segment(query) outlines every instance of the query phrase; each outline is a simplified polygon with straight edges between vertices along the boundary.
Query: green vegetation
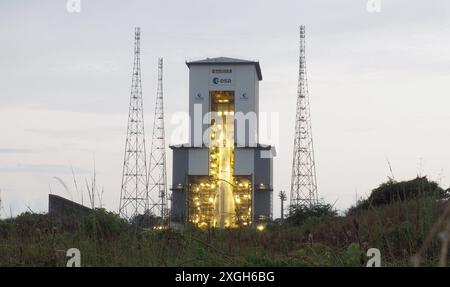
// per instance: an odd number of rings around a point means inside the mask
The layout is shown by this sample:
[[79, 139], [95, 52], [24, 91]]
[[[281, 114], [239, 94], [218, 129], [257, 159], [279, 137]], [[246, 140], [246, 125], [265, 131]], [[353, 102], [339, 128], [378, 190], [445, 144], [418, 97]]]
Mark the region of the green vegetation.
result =
[[82, 266], [364, 266], [367, 259], [365, 253], [368, 248], [378, 248], [381, 252], [382, 266], [411, 266], [411, 258], [420, 251], [420, 258], [415, 258], [421, 266], [437, 266], [440, 258], [442, 242], [437, 235], [443, 227], [432, 228], [447, 208], [449, 190], [445, 191], [435, 183], [423, 178], [417, 178], [411, 181], [397, 183], [390, 181], [373, 190], [368, 199], [361, 201], [341, 217], [329, 204], [321, 204], [313, 208], [292, 208], [284, 222], [268, 223], [263, 232], [257, 231], [255, 227], [232, 230], [200, 230], [189, 227], [183, 230], [164, 229], [158, 230], [140, 228], [142, 219], [135, 219], [134, 224], [129, 224], [115, 214], [98, 208], [91, 215], [76, 222], [61, 222], [47, 215], [26, 213], [10, 219], [0, 220], [0, 266], [65, 266], [66, 261], [65, 250], [75, 247], [81, 250]]
[[381, 184], [378, 188], [374, 189], [368, 199], [360, 200], [355, 207], [350, 208], [349, 213], [357, 212], [359, 210], [366, 210], [372, 207], [377, 207], [398, 202], [402, 202], [410, 200], [431, 197], [442, 200], [448, 200], [450, 197], [450, 189], [444, 190], [435, 182], [430, 181], [425, 177], [418, 177], [412, 180], [400, 182], [396, 182], [391, 179], [387, 182]]

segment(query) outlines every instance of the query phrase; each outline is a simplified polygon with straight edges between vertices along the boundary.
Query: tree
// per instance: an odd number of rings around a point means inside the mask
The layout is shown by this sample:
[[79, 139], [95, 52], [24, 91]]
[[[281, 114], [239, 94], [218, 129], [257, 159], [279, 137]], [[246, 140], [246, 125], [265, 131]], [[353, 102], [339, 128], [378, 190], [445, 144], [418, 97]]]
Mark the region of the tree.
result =
[[415, 179], [408, 181], [397, 182], [391, 179], [372, 190], [369, 198], [359, 201], [356, 206], [349, 209], [349, 213], [355, 212], [359, 210], [367, 209], [371, 206], [373, 207], [391, 204], [392, 202], [405, 201], [420, 197], [435, 197], [436, 199], [447, 200], [450, 198], [450, 189], [445, 190], [439, 186], [436, 182], [430, 181], [426, 177], [419, 177], [418, 175]]

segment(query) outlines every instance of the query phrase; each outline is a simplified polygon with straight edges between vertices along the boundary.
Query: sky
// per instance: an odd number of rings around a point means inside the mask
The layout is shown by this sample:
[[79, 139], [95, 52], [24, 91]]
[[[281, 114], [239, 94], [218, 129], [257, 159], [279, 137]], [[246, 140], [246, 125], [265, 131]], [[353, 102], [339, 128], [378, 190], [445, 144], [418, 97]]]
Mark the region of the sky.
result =
[[[53, 193], [87, 204], [87, 193], [81, 192], [95, 172], [98, 188], [103, 191], [102, 206], [113, 211], [118, 211], [133, 57], [134, 27], [141, 26], [141, 48], [142, 78], [147, 142], [150, 143], [152, 119], [156, 93], [158, 57], [164, 57], [164, 87], [167, 145], [177, 143], [170, 141], [170, 133], [177, 127], [171, 120], [174, 113], [188, 110], [188, 70], [184, 61], [208, 57], [225, 56], [259, 61], [264, 79], [260, 84], [260, 111], [280, 114], [279, 138], [275, 141], [277, 156], [274, 160], [274, 217], [278, 217], [280, 212], [277, 194], [280, 190], [290, 191], [293, 140], [298, 71], [298, 25], [306, 25], [306, 56], [319, 197], [343, 211], [391, 176], [398, 180], [406, 180], [425, 174], [446, 188], [450, 187], [450, 101], [449, 97], [450, 67], [450, 2], [446, 0], [378, 0], [380, 9], [367, 9], [368, 0], [334, 0], [286, 1], [261, 0], [121, 1], [81, 0], [81, 12], [69, 13], [66, 0], [0, 0], [0, 197], [2, 201], [1, 217], [13, 216], [25, 211], [44, 212], [48, 209], [48, 194]], [[171, 183], [172, 153], [168, 148], [168, 183]]]

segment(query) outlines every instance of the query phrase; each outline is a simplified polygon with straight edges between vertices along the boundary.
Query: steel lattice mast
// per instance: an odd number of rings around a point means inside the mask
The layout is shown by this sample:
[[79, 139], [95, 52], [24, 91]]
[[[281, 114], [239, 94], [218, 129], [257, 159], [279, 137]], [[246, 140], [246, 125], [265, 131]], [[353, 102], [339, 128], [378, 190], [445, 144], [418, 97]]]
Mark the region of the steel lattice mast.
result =
[[309, 98], [308, 89], [306, 69], [305, 48], [305, 25], [300, 26], [300, 44], [299, 67], [298, 89], [295, 128], [295, 134], [293, 154], [293, 159], [290, 202], [291, 206], [311, 206], [317, 204], [318, 199], [315, 164], [313, 144]]
[[137, 215], [143, 214], [147, 211], [149, 206], [148, 189], [148, 179], [146, 159], [144, 124], [143, 111], [143, 104], [141, 80], [140, 55], [140, 28], [135, 28], [135, 36], [134, 59], [128, 121], [127, 134], [125, 148], [120, 201], [119, 214], [123, 217], [129, 219]]
[[158, 79], [157, 92], [154, 117], [152, 137], [150, 158], [149, 163], [149, 195], [151, 202], [150, 207], [150, 211], [164, 219], [168, 217], [167, 200], [167, 183], [166, 160], [165, 138], [164, 121], [163, 87], [163, 58], [158, 58]]

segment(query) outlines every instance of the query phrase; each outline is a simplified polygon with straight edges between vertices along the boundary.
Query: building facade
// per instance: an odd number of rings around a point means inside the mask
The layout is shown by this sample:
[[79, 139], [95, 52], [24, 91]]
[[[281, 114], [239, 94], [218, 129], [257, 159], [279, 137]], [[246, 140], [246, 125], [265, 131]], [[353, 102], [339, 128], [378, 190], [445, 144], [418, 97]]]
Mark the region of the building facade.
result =
[[272, 182], [274, 148], [268, 145], [263, 145], [258, 142], [259, 100], [259, 82], [262, 78], [259, 62], [221, 57], [187, 62], [189, 70], [189, 94], [190, 136], [189, 143], [171, 147], [173, 154], [172, 196], [171, 216], [173, 221], [189, 222], [201, 228], [216, 227], [221, 228], [246, 226], [270, 219], [272, 215]]

